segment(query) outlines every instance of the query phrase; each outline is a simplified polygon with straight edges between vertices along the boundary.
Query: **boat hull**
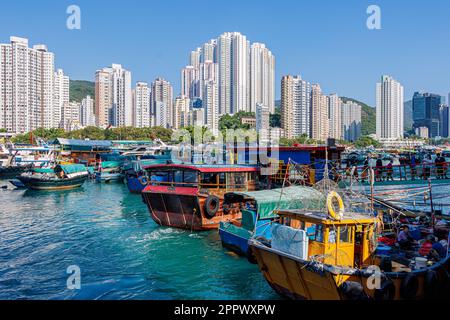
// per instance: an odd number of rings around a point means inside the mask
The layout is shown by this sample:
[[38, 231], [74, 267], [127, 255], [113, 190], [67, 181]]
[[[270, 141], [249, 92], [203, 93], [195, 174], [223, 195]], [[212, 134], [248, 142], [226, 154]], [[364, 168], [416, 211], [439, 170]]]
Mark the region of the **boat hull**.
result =
[[152, 219], [159, 225], [189, 230], [198, 231], [217, 230], [221, 221], [230, 221], [242, 218], [240, 212], [224, 214], [222, 206], [224, 200], [220, 198], [220, 204], [219, 209], [213, 218], [207, 218], [205, 214], [205, 202], [208, 195], [199, 194], [197, 188], [181, 188], [159, 187], [152, 191], [145, 189], [142, 195], [144, 201], [147, 205]]
[[62, 179], [40, 179], [32, 177], [28, 177], [20, 176], [16, 178], [24, 184], [27, 188], [35, 190], [67, 190], [76, 188], [81, 187], [88, 177], [87, 174], [83, 176], [79, 176], [74, 178]]
[[227, 248], [239, 255], [244, 256], [248, 256], [249, 252], [249, 247], [248, 242], [251, 237], [251, 232], [245, 231], [240, 232], [236, 232], [235, 226], [228, 222], [221, 222], [219, 228], [219, 234], [223, 247]]
[[[264, 277], [270, 286], [281, 296], [292, 299], [325, 300], [345, 300], [350, 299], [347, 294], [343, 292], [343, 282], [361, 284], [363, 290], [360, 294], [359, 299], [379, 299], [384, 296], [375, 290], [368, 288], [368, 284], [372, 283], [369, 278], [374, 274], [355, 269], [346, 269], [328, 266], [303, 260], [270, 248], [251, 239], [249, 244]], [[410, 272], [382, 272], [382, 278], [390, 281], [394, 287], [389, 299], [396, 300], [422, 299], [427, 298], [426, 282], [427, 272], [436, 272], [441, 294], [448, 296], [448, 282], [449, 258], [431, 267]], [[402, 288], [408, 276], [415, 277], [417, 286], [413, 295], [407, 298]]]
[[130, 192], [132, 193], [141, 194], [144, 189], [146, 186], [146, 184], [143, 184], [139, 178], [140, 177], [132, 176], [128, 176], [128, 174], [125, 178], [127, 187]]
[[95, 178], [98, 183], [106, 182], [122, 182], [124, 177], [124, 175], [120, 173], [98, 173], [97, 171], [96, 176], [96, 178]]
[[0, 179], [5, 178], [13, 178], [31, 169], [32, 167], [32, 165], [28, 165], [24, 166], [18, 166], [4, 167], [0, 167]]

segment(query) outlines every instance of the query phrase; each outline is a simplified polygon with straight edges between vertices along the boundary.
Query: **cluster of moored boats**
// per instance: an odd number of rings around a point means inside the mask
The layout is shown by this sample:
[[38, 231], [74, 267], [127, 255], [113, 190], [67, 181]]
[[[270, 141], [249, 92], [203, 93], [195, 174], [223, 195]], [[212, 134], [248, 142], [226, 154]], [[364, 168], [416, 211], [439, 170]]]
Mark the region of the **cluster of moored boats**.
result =
[[[250, 263], [256, 263], [270, 286], [282, 296], [295, 299], [363, 300], [368, 299], [383, 300], [420, 299], [449, 297], [449, 236], [450, 226], [448, 216], [435, 214], [434, 210], [419, 213], [400, 209], [379, 198], [375, 204], [373, 196], [346, 190], [336, 182], [342, 175], [333, 170], [333, 161], [341, 163], [342, 147], [321, 146], [277, 147], [277, 159], [266, 165], [239, 160], [250, 158], [256, 151], [249, 148], [242, 150], [232, 149], [232, 163], [202, 163], [180, 160], [172, 155], [179, 150], [163, 144], [154, 144], [120, 152], [101, 152], [87, 151], [94, 161], [86, 164], [55, 160], [41, 167], [28, 168], [11, 182], [17, 186], [35, 189], [66, 189], [80, 187], [89, 177], [100, 183], [125, 181], [130, 192], [141, 194], [152, 219], [161, 226], [188, 230], [192, 232], [218, 230], [224, 248], [247, 258]], [[267, 170], [275, 162], [279, 170]]]

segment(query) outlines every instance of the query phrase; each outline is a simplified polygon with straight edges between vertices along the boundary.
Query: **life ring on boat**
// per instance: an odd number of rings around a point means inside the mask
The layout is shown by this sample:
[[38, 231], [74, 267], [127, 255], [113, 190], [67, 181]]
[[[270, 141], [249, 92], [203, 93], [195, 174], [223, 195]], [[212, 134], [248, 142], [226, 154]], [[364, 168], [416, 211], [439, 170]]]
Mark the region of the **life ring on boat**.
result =
[[437, 297], [437, 293], [439, 290], [439, 281], [437, 272], [433, 270], [428, 270], [425, 276], [424, 281], [424, 290], [425, 298], [428, 299]]
[[211, 195], [209, 195], [206, 200], [205, 203], [204, 207], [205, 209], [205, 214], [208, 219], [212, 219], [217, 213], [220, 207], [220, 200], [218, 197]]
[[383, 301], [392, 300], [394, 299], [396, 289], [394, 284], [392, 280], [389, 279], [384, 277], [382, 281], [379, 289], [375, 289], [374, 296], [375, 300]]
[[148, 180], [146, 176], [142, 176], [138, 177], [138, 181], [144, 186], [147, 186], [148, 182]]
[[[336, 220], [340, 220], [343, 218], [344, 212], [344, 205], [343, 201], [341, 197], [337, 192], [333, 191], [332, 191], [328, 194], [327, 199], [327, 204], [328, 212], [331, 217]], [[335, 200], [338, 202], [339, 210], [336, 214], [334, 207], [333, 206], [333, 200]]]
[[419, 285], [418, 277], [410, 273], [403, 279], [403, 280], [400, 287], [400, 293], [402, 298], [407, 300], [411, 300], [415, 298], [416, 296]]

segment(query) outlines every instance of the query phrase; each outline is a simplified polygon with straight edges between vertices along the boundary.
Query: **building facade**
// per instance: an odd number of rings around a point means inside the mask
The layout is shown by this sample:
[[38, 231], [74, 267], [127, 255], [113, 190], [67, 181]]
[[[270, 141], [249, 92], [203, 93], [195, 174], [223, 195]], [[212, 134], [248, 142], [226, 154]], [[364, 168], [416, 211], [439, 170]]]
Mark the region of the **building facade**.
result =
[[95, 116], [94, 101], [89, 94], [82, 100], [80, 108], [80, 122], [81, 126], [85, 127], [90, 126], [94, 126], [96, 125]]
[[131, 72], [126, 70], [119, 64], [112, 64], [112, 67], [107, 67], [97, 71], [95, 77], [95, 93], [96, 117], [98, 126], [106, 127], [110, 125], [116, 127], [133, 126], [133, 120], [132, 94], [131, 85]]
[[137, 82], [134, 90], [133, 91], [133, 126], [140, 128], [146, 127], [150, 127], [151, 123], [150, 122], [150, 88], [146, 82]]
[[433, 138], [438, 136], [441, 134], [440, 121], [440, 109], [443, 102], [441, 96], [436, 94], [428, 93], [415, 92], [413, 96], [412, 104], [413, 112], [413, 129], [421, 127], [427, 127], [429, 136], [426, 138]]
[[275, 113], [275, 57], [268, 48], [266, 48], [265, 44], [259, 43], [255, 43], [251, 45], [250, 68], [250, 111], [255, 113], [257, 104], [267, 105], [271, 114]]
[[376, 134], [378, 139], [402, 139], [404, 135], [404, 89], [401, 84], [390, 76], [383, 75], [380, 82], [376, 86]]
[[342, 104], [342, 117], [341, 115], [342, 123], [342, 138], [347, 141], [353, 142], [359, 139], [361, 135], [361, 106], [358, 104], [351, 101]]
[[310, 119], [311, 97], [311, 85], [309, 82], [302, 80], [300, 76], [294, 76], [288, 75], [282, 77], [281, 84], [281, 125], [283, 129], [284, 138], [294, 138], [305, 134], [309, 136], [310, 134]]
[[19, 133], [23, 133], [28, 132], [40, 127], [47, 128], [58, 127], [59, 123], [56, 123], [60, 114], [58, 111], [58, 106], [55, 106], [53, 93], [54, 83], [54, 54], [48, 51], [46, 45], [34, 45], [31, 49], [28, 45], [28, 39], [16, 37], [10, 37], [10, 43], [0, 45], [0, 128], [5, 128], [8, 132]]
[[342, 102], [340, 98], [339, 98], [337, 94], [331, 94], [328, 99], [329, 103], [329, 108], [328, 112], [329, 118], [329, 137], [334, 139], [339, 140], [343, 138], [342, 133]]
[[151, 99], [152, 125], [159, 126], [166, 128], [171, 128], [173, 124], [173, 88], [169, 82], [161, 78], [157, 78], [152, 84], [151, 89]]
[[329, 136], [329, 130], [328, 123], [329, 125], [328, 106], [328, 96], [323, 95], [320, 85], [314, 83], [311, 87], [311, 138], [320, 141], [326, 141]]
[[62, 111], [64, 106], [69, 103], [70, 87], [70, 81], [69, 77], [65, 75], [62, 69], [58, 69], [54, 75], [54, 85], [53, 92], [54, 98], [53, 123], [53, 127], [57, 127], [61, 126], [62, 115]]

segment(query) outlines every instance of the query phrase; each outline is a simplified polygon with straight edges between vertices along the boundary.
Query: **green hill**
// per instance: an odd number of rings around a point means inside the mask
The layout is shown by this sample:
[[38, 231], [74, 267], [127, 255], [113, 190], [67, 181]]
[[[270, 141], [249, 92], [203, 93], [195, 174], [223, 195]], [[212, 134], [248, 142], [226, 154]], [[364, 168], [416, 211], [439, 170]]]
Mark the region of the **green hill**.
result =
[[81, 80], [70, 80], [70, 101], [72, 101], [81, 102], [83, 98], [84, 98], [88, 95], [90, 95], [94, 100], [95, 96], [95, 83], [93, 82]]
[[344, 97], [340, 97], [343, 102], [351, 101], [361, 105], [361, 120], [362, 124], [361, 127], [361, 132], [363, 136], [364, 136], [376, 133], [376, 109], [364, 103], [352, 98]]

